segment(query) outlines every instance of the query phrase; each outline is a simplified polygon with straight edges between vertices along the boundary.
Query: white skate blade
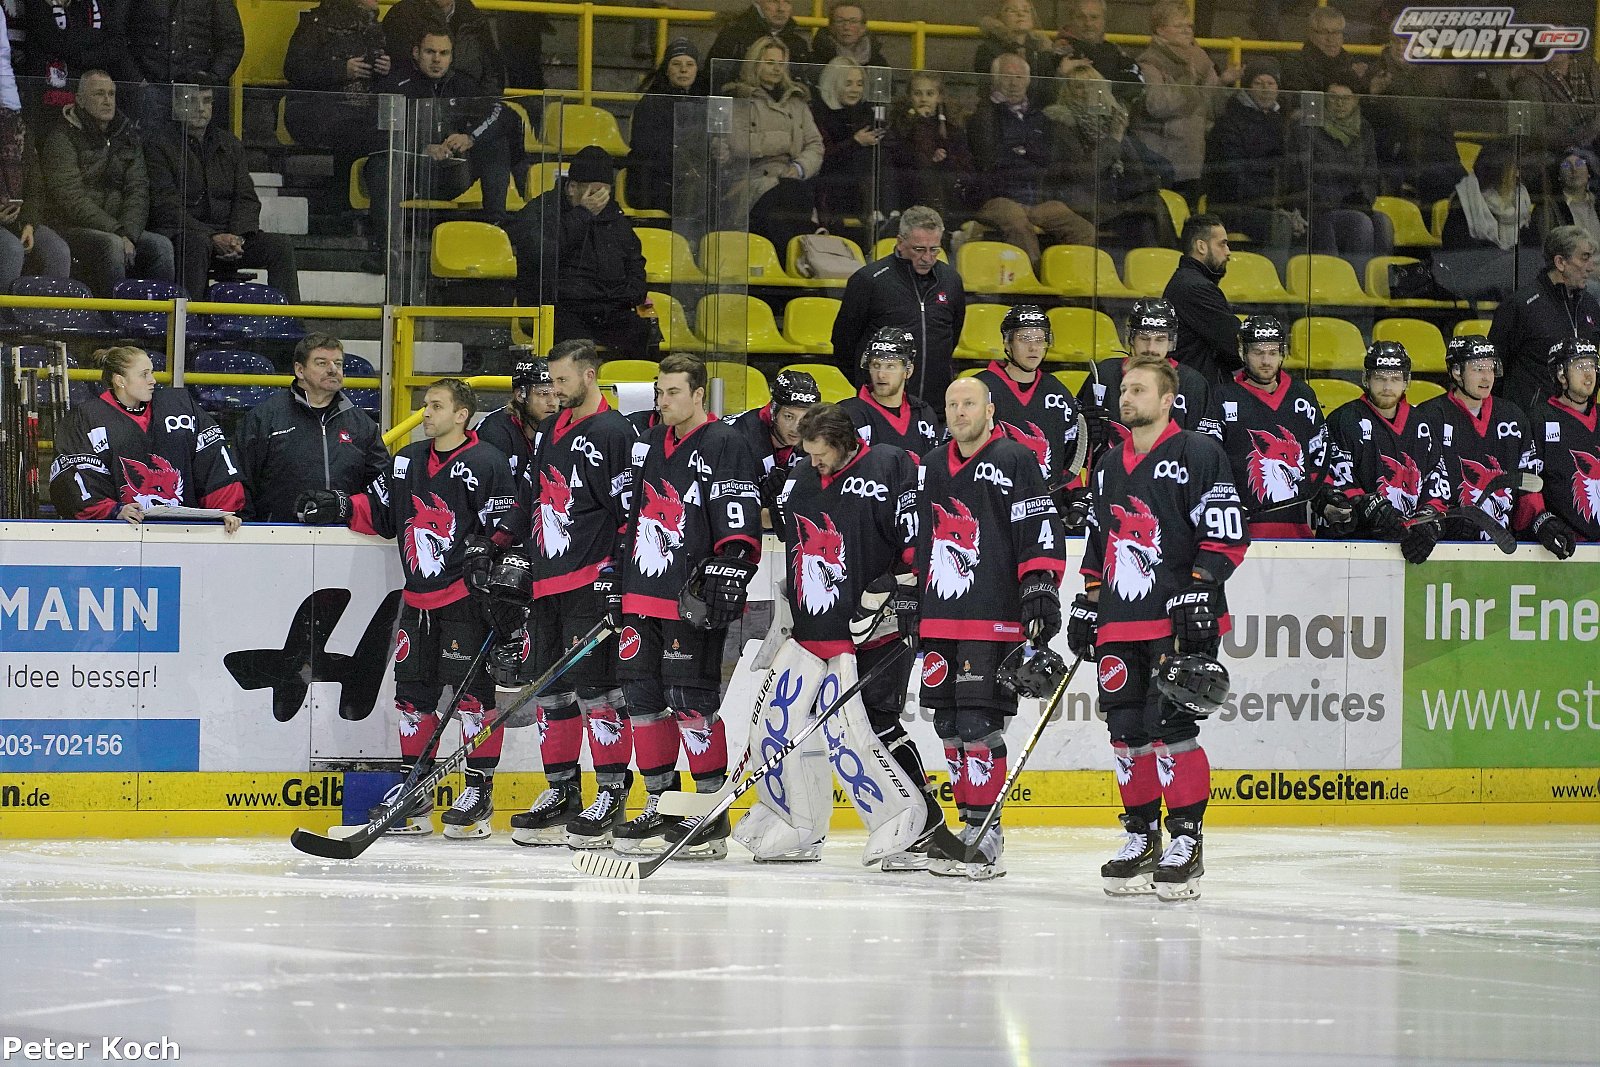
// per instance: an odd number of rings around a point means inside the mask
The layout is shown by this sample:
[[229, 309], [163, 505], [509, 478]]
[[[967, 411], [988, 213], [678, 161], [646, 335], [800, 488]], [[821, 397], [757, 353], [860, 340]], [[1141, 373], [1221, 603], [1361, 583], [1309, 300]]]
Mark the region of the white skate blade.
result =
[[512, 839], [515, 844], [531, 847], [542, 846], [564, 846], [567, 842], [565, 826], [557, 825], [543, 828], [512, 828]]
[[973, 881], [986, 881], [1005, 876], [1007, 871], [1003, 860], [992, 863], [984, 863], [966, 864], [966, 876]]
[[754, 862], [762, 864], [820, 862], [822, 846], [820, 842], [810, 846], [771, 856], [752, 855]]
[[902, 852], [892, 854], [883, 858], [879, 864], [879, 869], [884, 872], [894, 873], [909, 872], [928, 872], [933, 859], [926, 853]]
[[1156, 891], [1152, 876], [1148, 873], [1128, 878], [1103, 877], [1103, 886], [1105, 894], [1110, 897], [1144, 897], [1153, 895]]
[[387, 835], [402, 836], [425, 836], [433, 834], [434, 828], [431, 818], [427, 817], [413, 817], [413, 818], [399, 822], [392, 826], [386, 831]]
[[576, 835], [568, 831], [562, 831], [564, 835], [560, 843], [571, 849], [580, 850], [590, 850], [611, 848], [613, 844], [613, 834], [609, 831], [603, 834], [591, 836]]
[[967, 877], [967, 864], [961, 861], [942, 859], [931, 859], [927, 869], [930, 874], [940, 877], [952, 877], [963, 878]]
[[663, 834], [649, 838], [642, 839], [614, 837], [611, 843], [611, 849], [619, 855], [634, 857], [648, 857], [659, 855], [667, 849], [667, 843]]
[[1179, 883], [1171, 882], [1155, 882], [1155, 890], [1158, 898], [1164, 902], [1178, 902], [1198, 899], [1200, 895], [1198, 887], [1198, 876], [1186, 882]]
[[725, 838], [712, 841], [700, 843], [685, 848], [677, 853], [672, 859], [676, 860], [702, 861], [726, 859], [728, 852]]
[[443, 837], [452, 840], [472, 840], [486, 838], [492, 836], [493, 831], [488, 818], [468, 825], [443, 824]]

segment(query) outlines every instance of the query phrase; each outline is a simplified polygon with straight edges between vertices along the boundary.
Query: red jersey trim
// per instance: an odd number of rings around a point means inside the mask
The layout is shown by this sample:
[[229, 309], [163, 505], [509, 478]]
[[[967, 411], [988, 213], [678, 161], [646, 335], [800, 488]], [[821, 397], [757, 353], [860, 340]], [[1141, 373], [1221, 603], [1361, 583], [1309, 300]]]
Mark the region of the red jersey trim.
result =
[[1017, 400], [1025, 407], [1030, 406], [1032, 397], [1040, 385], [1044, 377], [1043, 367], [1035, 371], [1035, 379], [1024, 388], [1024, 384], [1018, 382], [1005, 372], [1005, 364], [998, 360], [991, 360], [988, 369], [994, 372], [1003, 384], [1007, 385]]
[[664, 435], [664, 453], [669, 460], [676, 450], [690, 438], [706, 426], [718, 421], [716, 416], [708, 414], [705, 421], [694, 427], [680, 438], [673, 427], [668, 427]]
[[81, 520], [99, 520], [114, 517], [114, 513], [119, 509], [117, 502], [109, 498], [103, 498], [79, 510], [77, 518]]
[[99, 395], [111, 408], [127, 417], [137, 425], [144, 434], [149, 434], [153, 405], [153, 397], [151, 402], [146, 402], [143, 413], [135, 414], [129, 411], [116, 400], [112, 391], [108, 390]]
[[1023, 561], [1018, 565], [1017, 572], [1019, 580], [1030, 572], [1041, 571], [1051, 574], [1056, 577], [1058, 584], [1066, 571], [1066, 564], [1064, 560], [1045, 557], [1037, 557]]
[[1552, 396], [1547, 398], [1547, 403], [1561, 413], [1576, 420], [1586, 427], [1591, 433], [1596, 430], [1597, 418], [1600, 414], [1600, 406], [1593, 403], [1589, 405], [1587, 412], [1581, 412], [1574, 409]]
[[680, 618], [677, 601], [635, 593], [625, 593], [622, 600], [622, 609], [624, 613], [659, 619], [676, 620]]
[[1383, 420], [1395, 432], [1402, 437], [1412, 408], [1408, 400], [1403, 394], [1397, 407], [1395, 419], [1391, 420], [1382, 415], [1371, 402], [1369, 397], [1365, 394], [1359, 399], [1367, 405], [1374, 415]]
[[468, 595], [468, 591], [462, 579], [458, 579], [445, 588], [429, 592], [415, 592], [407, 589], [402, 596], [409, 606], [430, 610], [440, 608], [456, 602]]
[[600, 573], [601, 563], [594, 563], [560, 576], [544, 579], [537, 579], [532, 584], [532, 592], [534, 596], [556, 595], [587, 586], [591, 586]]
[[446, 464], [464, 451], [477, 445], [479, 441], [475, 431], [468, 430], [464, 441], [454, 449], [442, 454], [430, 446], [427, 459], [427, 470], [429, 478], [436, 477]]
[[1013, 643], [1022, 638], [1021, 622], [993, 620], [972, 620], [930, 619], [924, 618], [920, 624], [920, 633], [923, 638], [958, 640], [975, 640]]
[[1252, 522], [1247, 525], [1251, 539], [1276, 539], [1291, 540], [1308, 539], [1313, 536], [1310, 525], [1302, 523], [1280, 522]]
[[850, 639], [818, 641], [814, 640], [801, 640], [797, 639], [797, 643], [807, 651], [824, 660], [855, 651], [856, 647]]
[[1131, 431], [1125, 431], [1126, 435], [1123, 442], [1122, 457], [1125, 473], [1132, 474], [1139, 464], [1169, 438], [1180, 432], [1181, 428], [1176, 421], [1169, 420], [1167, 427], [1152, 445], [1148, 452], [1141, 454], [1136, 452]]
[[912, 414], [912, 406], [902, 393], [901, 414], [895, 414], [878, 402], [872, 394], [870, 385], [863, 385], [857, 397], [876, 409], [897, 433], [904, 437], [908, 435]]
[[565, 409], [559, 413], [552, 431], [552, 440], [557, 443], [573, 428], [590, 419], [610, 409], [608, 404], [602, 394], [599, 402], [599, 406], [596, 411], [579, 419], [573, 420], [572, 415], [572, 409]]
[[844, 474], [858, 464], [867, 453], [871, 446], [857, 437], [858, 447], [856, 455], [843, 467], [828, 476], [820, 476], [819, 480], [822, 488], [827, 489]]
[[[1173, 635], [1171, 619], [1164, 616], [1158, 619], [1137, 620], [1122, 622], [1101, 622], [1096, 631], [1096, 642], [1100, 645], [1117, 642], [1149, 640]], [[1232, 631], [1231, 615], [1224, 615], [1219, 622], [1219, 635], [1225, 635]]]
[[1289, 375], [1280, 370], [1278, 388], [1270, 393], [1251, 381], [1244, 370], [1236, 371], [1233, 377], [1234, 381], [1254, 394], [1276, 413], [1281, 407], [1283, 400], [1287, 397], [1292, 381]]
[[1458, 407], [1461, 412], [1466, 415], [1475, 433], [1481, 438], [1487, 438], [1489, 434], [1489, 424], [1492, 417], [1493, 396], [1486, 397], [1480, 405], [1479, 413], [1475, 415], [1462, 403], [1455, 392], [1451, 391], [1447, 396], [1448, 401]]
[[723, 547], [732, 542], [742, 542], [749, 545], [752, 551], [748, 557], [749, 562], [759, 562], [761, 550], [760, 541], [749, 536], [742, 535], [732, 535], [713, 544], [713, 553], [720, 554]]
[[356, 532], [376, 536], [378, 532], [372, 521], [370, 499], [364, 494], [351, 496], [352, 513], [349, 523], [349, 528]]
[[974, 460], [994, 441], [1006, 435], [1000, 427], [996, 426], [991, 432], [990, 436], [980, 444], [979, 448], [970, 455], [958, 461], [960, 454], [957, 442], [952, 439], [947, 446], [947, 462], [949, 474], [953, 477]]

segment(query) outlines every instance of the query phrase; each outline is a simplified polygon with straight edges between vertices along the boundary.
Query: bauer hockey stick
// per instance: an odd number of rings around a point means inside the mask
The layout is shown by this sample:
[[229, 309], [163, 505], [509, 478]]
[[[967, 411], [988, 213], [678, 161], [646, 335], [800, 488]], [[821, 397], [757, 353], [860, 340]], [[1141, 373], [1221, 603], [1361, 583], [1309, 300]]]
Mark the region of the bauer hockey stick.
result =
[[[326, 859], [352, 859], [358, 856], [400, 819], [419, 795], [431, 794], [442, 780], [465, 764], [471, 753], [484, 742], [508, 719], [613, 633], [608, 621], [602, 620], [555, 664], [530, 685], [530, 694], [505, 709], [499, 710], [454, 752], [427, 774], [419, 776], [420, 760], [394, 799], [381, 808], [377, 817], [348, 838], [335, 838], [296, 828], [290, 842], [300, 851]], [[435, 749], [447, 720], [455, 715], [466, 689], [465, 679], [457, 692], [449, 711], [439, 722], [428, 748]], [[492, 632], [464, 677], [470, 680], [486, 658], [493, 636]]]
[[1001, 792], [974, 837], [970, 846], [964, 843], [943, 824], [936, 828], [928, 847], [930, 856], [966, 863], [979, 862], [982, 858], [980, 845], [985, 835], [998, 820], [1003, 806], [1062, 699], [1076, 672], [1084, 660], [1080, 655], [1070, 666], [1045, 707], [1030, 737], [1004, 782]]
[[727, 811], [738, 799], [779, 766], [786, 757], [795, 750], [832, 717], [871, 680], [910, 651], [911, 646], [903, 643], [837, 698], [828, 710], [811, 721], [748, 776], [730, 789], [705, 795], [707, 799], [721, 797], [697, 825], [659, 855], [643, 861], [603, 854], [600, 850], [579, 851], [572, 859], [573, 867], [584, 873], [611, 879], [637, 881], [650, 877], [653, 873], [696, 840], [702, 832]]

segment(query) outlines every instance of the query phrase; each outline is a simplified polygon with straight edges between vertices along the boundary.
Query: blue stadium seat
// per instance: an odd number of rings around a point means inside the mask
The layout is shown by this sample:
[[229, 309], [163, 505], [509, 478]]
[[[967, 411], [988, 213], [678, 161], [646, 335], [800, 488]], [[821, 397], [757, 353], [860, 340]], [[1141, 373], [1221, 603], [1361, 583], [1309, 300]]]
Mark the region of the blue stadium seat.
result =
[[[235, 340], [262, 340], [297, 341], [304, 336], [304, 330], [298, 321], [288, 316], [276, 315], [245, 315], [215, 314], [210, 317], [209, 325], [214, 337]], [[282, 293], [269, 285], [241, 282], [217, 282], [210, 286], [208, 297], [209, 302], [287, 305], [287, 301]]]
[[[147, 339], [165, 338], [168, 331], [168, 316], [160, 311], [111, 311], [110, 316], [124, 337]], [[125, 279], [116, 285], [113, 294], [114, 299], [171, 301], [189, 296], [183, 287], [172, 282], [150, 279]], [[190, 315], [187, 319], [185, 337], [192, 341], [203, 341], [212, 339], [214, 335], [202, 316]]]
[[[38, 335], [107, 338], [117, 336], [119, 329], [99, 312], [80, 308], [30, 308], [9, 308], [12, 319], [29, 333]], [[17, 296], [52, 297], [67, 300], [92, 299], [93, 295], [88, 286], [74, 279], [24, 275], [12, 282], [11, 294]]]
[[[379, 389], [366, 388], [346, 389], [346, 394], [355, 405], [370, 414], [376, 419], [379, 415], [381, 404], [381, 393]], [[346, 377], [378, 377], [377, 372], [370, 362], [361, 356], [346, 352], [344, 356], [344, 368]]]
[[[199, 373], [256, 374], [279, 374], [269, 359], [256, 353], [242, 350], [220, 349], [197, 352], [189, 370]], [[201, 385], [194, 387], [202, 407], [213, 413], [247, 410], [269, 398], [274, 392], [274, 386]]]

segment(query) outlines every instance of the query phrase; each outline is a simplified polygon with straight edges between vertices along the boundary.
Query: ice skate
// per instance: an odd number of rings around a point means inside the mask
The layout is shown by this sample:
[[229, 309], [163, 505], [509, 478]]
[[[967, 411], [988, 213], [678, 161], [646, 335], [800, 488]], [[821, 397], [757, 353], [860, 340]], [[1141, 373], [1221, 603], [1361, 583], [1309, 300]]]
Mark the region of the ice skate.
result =
[[[972, 862], [936, 858], [930, 860], [929, 871], [936, 876], [951, 877], [965, 877], [975, 881], [989, 880], [1004, 876], [1006, 869], [1003, 860], [1004, 839], [1001, 827], [995, 824], [984, 836], [977, 855]], [[979, 826], [967, 823], [958, 837], [968, 852], [977, 838]]]
[[440, 816], [444, 835], [447, 839], [458, 840], [479, 839], [491, 836], [490, 820], [493, 814], [493, 777], [486, 775], [473, 775], [469, 773], [466, 786], [453, 805]]
[[667, 829], [681, 821], [677, 817], [663, 816], [656, 811], [658, 797], [653, 793], [648, 799], [644, 810], [633, 819], [615, 828], [610, 846], [620, 855], [631, 856], [654, 856], [665, 850], [667, 843], [665, 836]]
[[559, 846], [566, 843], [566, 826], [583, 810], [581, 788], [577, 782], [559, 784], [545, 790], [527, 812], [518, 813], [511, 816], [512, 840], [517, 844], [527, 846]]
[[[727, 839], [731, 832], [731, 825], [727, 813], [723, 812], [713, 819], [710, 826], [702, 830], [693, 842], [678, 852], [674, 858], [681, 860], [719, 860], [727, 857]], [[706, 817], [691, 817], [680, 821], [666, 829], [664, 837], [668, 845], [678, 842], [701, 826]], [[820, 842], [816, 847], [820, 860]]]
[[1141, 817], [1123, 812], [1119, 817], [1126, 834], [1122, 849], [1100, 868], [1107, 896], [1145, 896], [1155, 892], [1154, 877], [1160, 855], [1161, 836], [1159, 826], [1151, 826]]
[[[431, 817], [435, 806], [432, 792], [417, 795], [408, 811], [387, 830], [387, 834], [423, 836], [431, 834], [434, 828]], [[381, 804], [368, 812], [369, 823], [381, 818], [385, 808], [397, 799], [404, 782], [390, 788], [385, 794]]]
[[598, 849], [613, 846], [615, 831], [623, 824], [627, 793], [632, 781], [631, 770], [622, 782], [599, 790], [593, 803], [567, 822], [561, 842], [574, 849]]
[[754, 862], [763, 864], [774, 863], [793, 863], [820, 862], [823, 842], [819, 841], [806, 846], [776, 855], [768, 856], [753, 855]]
[[1166, 828], [1171, 840], [1162, 855], [1154, 875], [1155, 891], [1162, 901], [1190, 900], [1199, 897], [1198, 880], [1204, 875], [1202, 834], [1199, 823], [1192, 819], [1170, 816], [1166, 819]]
[[879, 870], [886, 872], [924, 872], [930, 870], [931, 858], [928, 851], [928, 846], [937, 828], [943, 824], [943, 813], [930, 811], [928, 822], [922, 835], [903, 851], [886, 856], [879, 862]]

